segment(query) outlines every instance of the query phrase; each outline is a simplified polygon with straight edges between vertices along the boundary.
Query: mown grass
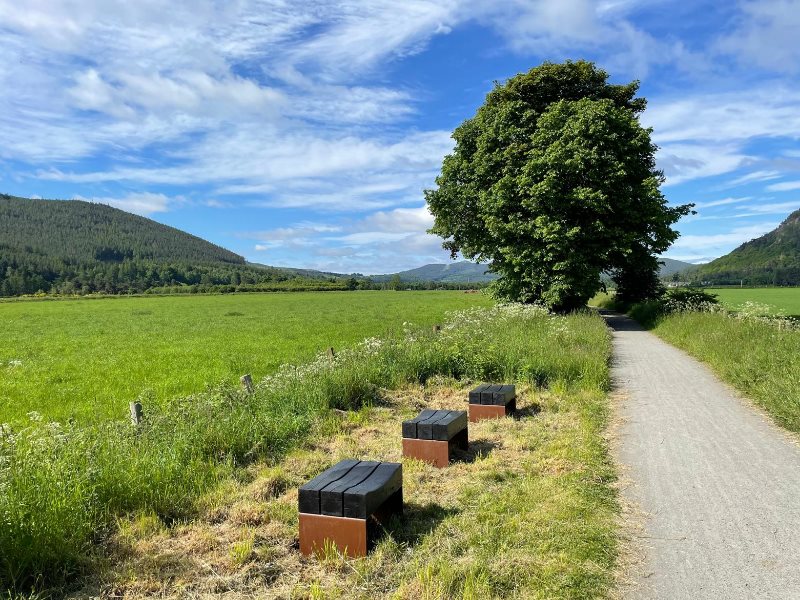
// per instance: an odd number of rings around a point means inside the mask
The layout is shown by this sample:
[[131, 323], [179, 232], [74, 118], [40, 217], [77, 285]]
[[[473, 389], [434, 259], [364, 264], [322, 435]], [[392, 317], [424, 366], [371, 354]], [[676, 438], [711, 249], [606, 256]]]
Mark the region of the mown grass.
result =
[[[120, 515], [170, 524], [197, 517], [202, 505], [197, 499], [247, 476], [248, 464], [275, 464], [329, 418], [332, 409], [351, 410], [370, 405], [381, 397], [380, 389], [395, 389], [443, 376], [458, 380], [519, 381], [571, 394], [578, 432], [585, 437], [559, 437], [552, 451], [575, 452], [578, 459], [606, 460], [599, 434], [604, 416], [602, 392], [607, 386], [608, 334], [599, 318], [587, 315], [555, 318], [534, 307], [499, 307], [459, 312], [437, 335], [428, 328], [406, 331], [402, 338], [370, 339], [330, 360], [323, 354], [311, 363], [285, 367], [260, 381], [251, 396], [230, 385], [162, 403], [147, 403], [145, 424], [137, 430], [124, 421], [63, 425], [34, 421], [24, 426], [4, 427], [0, 440], [0, 585], [18, 590], [35, 589], [60, 593], [78, 574], [90, 572], [97, 559], [96, 542], [109, 539]], [[608, 502], [606, 487], [611, 473], [607, 465], [596, 474], [593, 470], [584, 481], [585, 466], [565, 468], [565, 481]], [[580, 528], [580, 518], [591, 524], [597, 502], [572, 503], [567, 492], [559, 491], [572, 518], [568, 528]], [[519, 487], [502, 501], [508, 503], [531, 491], [530, 465], [511, 472]], [[240, 565], [250, 560], [245, 539], [228, 553]], [[289, 508], [274, 507], [276, 519], [291, 515]], [[487, 495], [483, 502], [487, 520], [493, 511]], [[508, 514], [511, 504], [500, 505], [496, 510]], [[468, 553], [476, 551], [471, 542], [461, 547]], [[553, 406], [556, 411], [570, 407], [566, 402]], [[358, 448], [362, 438], [353, 438], [353, 444]], [[600, 566], [601, 580], [608, 569]]]
[[794, 432], [800, 432], [800, 329], [779, 329], [776, 323], [756, 318], [734, 318], [724, 313], [682, 312], [648, 319], [653, 332], [711, 366], [718, 375], [771, 414], [779, 424]]
[[36, 411], [50, 419], [87, 421], [124, 417], [129, 402], [147, 390], [152, 400], [160, 402], [173, 397], [202, 391], [208, 383], [235, 382], [246, 372], [259, 379], [285, 363], [309, 360], [323, 348], [349, 346], [370, 335], [390, 335], [399, 331], [406, 320], [423, 326], [441, 322], [446, 311], [491, 304], [486, 295], [457, 292], [327, 292], [315, 293], [122, 298], [0, 302], [0, 423], [24, 418], [29, 411]]

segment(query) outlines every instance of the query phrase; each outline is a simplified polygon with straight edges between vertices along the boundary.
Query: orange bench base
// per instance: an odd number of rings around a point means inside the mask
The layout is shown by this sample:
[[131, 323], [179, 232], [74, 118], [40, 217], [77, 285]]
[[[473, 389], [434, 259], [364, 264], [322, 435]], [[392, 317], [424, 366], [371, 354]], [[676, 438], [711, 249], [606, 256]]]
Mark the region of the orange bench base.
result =
[[341, 553], [353, 558], [367, 556], [367, 521], [362, 519], [305, 513], [299, 513], [299, 526], [300, 548], [301, 553], [305, 555], [320, 553], [325, 549], [326, 541], [336, 547]]
[[428, 463], [439, 468], [444, 468], [449, 465], [451, 454], [453, 449], [458, 448], [464, 450], [468, 450], [468, 429], [464, 428], [449, 441], [419, 439], [413, 438], [402, 438], [402, 446], [403, 456], [417, 459]]
[[403, 493], [401, 488], [393, 494], [371, 515], [364, 519], [299, 512], [299, 540], [300, 550], [303, 555], [319, 554], [324, 551], [326, 543], [331, 544], [342, 554], [354, 558], [367, 556], [371, 542], [380, 532], [380, 527], [393, 517], [403, 515]]
[[513, 409], [509, 410], [512, 407], [501, 405], [489, 405], [469, 404], [469, 422], [475, 422], [487, 419], [497, 419], [506, 417], [508, 415], [513, 413]]

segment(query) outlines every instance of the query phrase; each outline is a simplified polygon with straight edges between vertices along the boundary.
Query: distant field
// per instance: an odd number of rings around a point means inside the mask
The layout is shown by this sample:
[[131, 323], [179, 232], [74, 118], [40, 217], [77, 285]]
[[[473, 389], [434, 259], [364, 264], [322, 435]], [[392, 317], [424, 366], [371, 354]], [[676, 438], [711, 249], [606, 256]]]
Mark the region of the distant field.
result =
[[769, 305], [778, 311], [782, 311], [786, 316], [800, 316], [800, 288], [712, 288], [707, 291], [717, 295], [720, 301], [729, 308], [735, 310], [739, 308], [746, 302], [750, 301]]
[[459, 292], [327, 292], [315, 293], [61, 300], [0, 302], [0, 321], [4, 333], [0, 341], [0, 423], [15, 420], [34, 410], [52, 419], [102, 419], [126, 415], [128, 402], [150, 389], [158, 400], [201, 390], [208, 384], [237, 380], [245, 372], [259, 379], [284, 362], [307, 360], [324, 348], [349, 346], [368, 336], [385, 335], [401, 330], [404, 320], [422, 325], [441, 322], [445, 312], [492, 303], [485, 295]]

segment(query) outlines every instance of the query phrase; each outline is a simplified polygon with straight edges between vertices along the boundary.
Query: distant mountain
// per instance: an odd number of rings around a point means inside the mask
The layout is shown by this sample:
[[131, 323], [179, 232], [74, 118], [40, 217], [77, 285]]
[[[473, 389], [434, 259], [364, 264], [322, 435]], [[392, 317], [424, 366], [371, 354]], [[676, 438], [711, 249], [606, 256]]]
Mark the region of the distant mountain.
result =
[[666, 277], [671, 276], [676, 273], [680, 273], [695, 268], [695, 265], [685, 262], [662, 257], [660, 260], [665, 264], [660, 267], [659, 275], [663, 278]]
[[[484, 264], [477, 264], [470, 261], [461, 261], [450, 263], [437, 263], [425, 265], [421, 267], [397, 273], [404, 282], [430, 281], [440, 283], [486, 283], [495, 280], [498, 276], [488, 271], [489, 266]], [[663, 277], [670, 276], [674, 273], [683, 271], [694, 266], [689, 263], [666, 258], [660, 259], [665, 263], [661, 268], [660, 275]], [[372, 280], [378, 282], [388, 281], [395, 274], [373, 275]]]
[[106, 205], [73, 200], [43, 200], [22, 198], [0, 194], [0, 296], [11, 296], [38, 292], [75, 293], [105, 292], [110, 293], [140, 292], [156, 287], [204, 286], [199, 291], [211, 291], [214, 286], [254, 285], [298, 278], [297, 274], [282, 270], [247, 266], [243, 257], [188, 233]]
[[[430, 281], [441, 283], [484, 283], [497, 279], [496, 275], [488, 271], [488, 265], [478, 264], [468, 261], [458, 261], [460, 262], [430, 264], [397, 273], [404, 282]], [[378, 282], [387, 281], [396, 274], [372, 275], [371, 280]]]
[[261, 269], [276, 270], [276, 269], [287, 273], [291, 273], [301, 277], [306, 277], [315, 279], [332, 278], [347, 278], [352, 277], [363, 278], [364, 276], [360, 274], [347, 274], [322, 271], [311, 269], [288, 267], [278, 267], [257, 263], [247, 262], [247, 265]]
[[692, 276], [699, 281], [722, 285], [737, 285], [743, 282], [746, 285], [800, 285], [800, 209], [788, 216], [778, 228], [758, 238], [743, 244], [728, 254], [704, 265], [699, 265]]

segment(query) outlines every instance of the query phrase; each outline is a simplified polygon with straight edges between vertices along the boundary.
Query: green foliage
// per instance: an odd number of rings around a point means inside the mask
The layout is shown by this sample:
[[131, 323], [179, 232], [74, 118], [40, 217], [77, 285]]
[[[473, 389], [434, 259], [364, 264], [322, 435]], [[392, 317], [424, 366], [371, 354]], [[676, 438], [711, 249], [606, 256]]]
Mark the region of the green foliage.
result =
[[128, 403], [148, 388], [159, 403], [172, 397], [202, 391], [208, 382], [226, 381], [234, 385], [245, 372], [257, 379], [275, 371], [283, 363], [310, 360], [321, 348], [349, 346], [369, 335], [392, 335], [401, 330], [404, 321], [413, 321], [423, 327], [444, 321], [446, 311], [488, 305], [491, 301], [483, 295], [446, 292], [332, 292], [314, 293], [50, 300], [46, 301], [10, 301], [0, 303], [0, 317], [5, 333], [0, 339], [0, 422], [24, 419], [27, 412], [36, 410], [49, 419], [97, 420], [127, 414]]
[[672, 288], [666, 294], [666, 298], [673, 308], [677, 310], [702, 310], [706, 309], [711, 305], [718, 305], [717, 295], [702, 289], [694, 288]]
[[479, 309], [453, 314], [440, 333], [409, 328], [402, 337], [385, 339], [369, 338], [354, 348], [339, 352], [333, 360], [321, 353], [313, 362], [296, 366], [288, 365], [258, 383], [252, 395], [228, 385], [148, 408], [143, 425], [136, 429], [124, 421], [64, 426], [41, 422], [36, 414], [26, 426], [4, 426], [0, 443], [0, 585], [17, 589], [57, 584], [81, 567], [95, 540], [118, 514], [139, 510], [167, 521], [192, 516], [196, 497], [243, 464], [259, 458], [275, 460], [303, 439], [330, 408], [355, 409], [376, 399], [378, 389], [423, 383], [432, 376], [510, 381], [555, 382], [563, 389], [607, 389], [608, 333], [596, 316], [553, 317], [539, 307], [510, 306]]
[[431, 232], [445, 238], [444, 248], [490, 264], [500, 278], [493, 287], [500, 297], [529, 302], [540, 301], [559, 310], [579, 308], [601, 287], [600, 274], [614, 269], [628, 301], [653, 292], [649, 280], [643, 287], [636, 285], [643, 273], [658, 271], [655, 255], [667, 249], [678, 234], [670, 227], [691, 208], [687, 206], [669, 208], [659, 189], [664, 177], [655, 168], [655, 148], [650, 139], [650, 130], [642, 128], [637, 117], [645, 108], [645, 99], [635, 98], [638, 84], [610, 85], [607, 73], [584, 61], [559, 64], [546, 63], [495, 87], [475, 116], [454, 130], [455, 150], [444, 159], [436, 189], [425, 192], [435, 222]]
[[717, 285], [738, 285], [742, 283], [746, 285], [800, 285], [800, 210], [794, 212], [775, 230], [740, 246], [727, 255], [699, 267], [691, 273], [692, 279]]

